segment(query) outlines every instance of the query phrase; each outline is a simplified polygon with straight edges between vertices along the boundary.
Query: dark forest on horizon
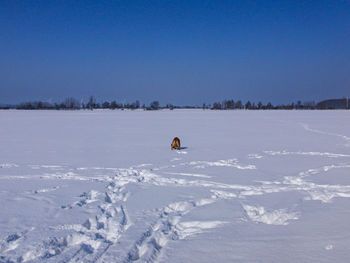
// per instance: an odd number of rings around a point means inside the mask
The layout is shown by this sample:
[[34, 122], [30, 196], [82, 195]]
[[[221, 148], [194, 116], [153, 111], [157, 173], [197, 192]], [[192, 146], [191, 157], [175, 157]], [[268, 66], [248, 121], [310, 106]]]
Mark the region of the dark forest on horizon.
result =
[[182, 106], [178, 106], [171, 104], [161, 105], [159, 101], [155, 100], [148, 105], [142, 104], [137, 100], [131, 103], [119, 103], [115, 100], [111, 101], [97, 102], [93, 96], [90, 96], [89, 100], [85, 103], [74, 98], [70, 97], [59, 103], [54, 103], [42, 101], [33, 101], [25, 102], [15, 105], [0, 105], [0, 109], [6, 110], [7, 109], [30, 110], [81, 110], [108, 109], [112, 110], [119, 109], [129, 109], [133, 110], [138, 109], [150, 110], [171, 109], [169, 110], [178, 109], [197, 109], [220, 110], [234, 110], [238, 109], [253, 110], [298, 110], [335, 109], [350, 109], [350, 99], [346, 98], [338, 99], [332, 99], [324, 100], [320, 102], [310, 101], [303, 102], [299, 100], [295, 103], [274, 105], [270, 102], [264, 104], [261, 102], [256, 103], [249, 100], [245, 103], [240, 100], [236, 101], [232, 99], [220, 101], [209, 104], [204, 103], [200, 106], [194, 105]]

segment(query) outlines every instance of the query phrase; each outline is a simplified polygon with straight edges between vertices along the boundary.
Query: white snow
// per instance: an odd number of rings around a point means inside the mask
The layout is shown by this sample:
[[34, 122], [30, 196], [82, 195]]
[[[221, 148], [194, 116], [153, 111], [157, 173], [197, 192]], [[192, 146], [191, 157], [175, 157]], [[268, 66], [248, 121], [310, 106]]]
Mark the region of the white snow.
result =
[[298, 214], [296, 213], [289, 213], [284, 209], [275, 210], [271, 211], [266, 211], [264, 207], [260, 206], [257, 206], [243, 205], [243, 207], [246, 212], [248, 217], [253, 221], [267, 224], [278, 225], [287, 225], [289, 220], [294, 220], [298, 219]]
[[[347, 111], [224, 111], [182, 110], [166, 111], [11, 111], [0, 111], [0, 262], [236, 262], [287, 262], [347, 262], [349, 257], [350, 227], [350, 125]], [[170, 150], [170, 143], [175, 136], [181, 138], [182, 150]]]

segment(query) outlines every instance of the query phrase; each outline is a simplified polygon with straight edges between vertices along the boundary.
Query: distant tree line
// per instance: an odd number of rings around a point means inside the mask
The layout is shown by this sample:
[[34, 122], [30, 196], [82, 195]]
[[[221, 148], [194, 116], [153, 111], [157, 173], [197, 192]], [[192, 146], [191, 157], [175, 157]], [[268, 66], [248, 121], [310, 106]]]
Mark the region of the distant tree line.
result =
[[26, 102], [20, 104], [13, 107], [9, 106], [5, 108], [10, 108], [30, 110], [42, 110], [40, 109], [49, 110], [74, 110], [87, 109], [91, 110], [96, 109], [140, 109], [140, 103], [137, 99], [134, 103], [118, 103], [114, 100], [115, 101], [105, 101], [101, 103], [97, 102], [93, 96], [91, 96], [87, 103], [81, 102], [71, 97], [66, 99], [60, 103], [54, 103], [38, 101]]
[[304, 102], [299, 101], [296, 103], [286, 104], [282, 104], [274, 105], [270, 102], [264, 104], [261, 102], [256, 103], [248, 100], [245, 104], [240, 100], [236, 101], [232, 100], [225, 100], [222, 102], [214, 102], [212, 106], [203, 104], [203, 108], [206, 109], [206, 108], [210, 109], [221, 110], [244, 109], [249, 110], [268, 110], [281, 109], [285, 110], [300, 109], [318, 109], [317, 105], [314, 101]]
[[298, 101], [295, 103], [274, 105], [270, 102], [265, 104], [261, 102], [256, 103], [249, 100], [245, 103], [240, 100], [234, 101], [233, 99], [225, 100], [211, 104], [202, 103], [204, 104], [201, 106], [176, 106], [172, 104], [167, 104], [163, 106], [160, 105], [159, 101], [153, 101], [148, 105], [142, 104], [137, 100], [131, 103], [119, 103], [115, 100], [111, 101], [97, 102], [93, 96], [90, 96], [88, 102], [78, 101], [77, 99], [70, 97], [59, 103], [54, 103], [39, 101], [25, 102], [18, 105], [0, 105], [0, 109], [40, 110], [77, 110], [84, 109], [88, 110], [101, 109], [132, 109], [130, 110], [139, 109], [149, 110], [170, 109], [170, 110], [177, 109], [196, 109], [225, 110], [235, 110], [239, 109], [252, 110], [301, 110], [305, 109], [309, 110], [320, 109], [350, 109], [350, 99], [345, 98], [341, 99], [336, 99], [326, 100], [316, 103], [313, 101], [308, 101], [304, 102]]

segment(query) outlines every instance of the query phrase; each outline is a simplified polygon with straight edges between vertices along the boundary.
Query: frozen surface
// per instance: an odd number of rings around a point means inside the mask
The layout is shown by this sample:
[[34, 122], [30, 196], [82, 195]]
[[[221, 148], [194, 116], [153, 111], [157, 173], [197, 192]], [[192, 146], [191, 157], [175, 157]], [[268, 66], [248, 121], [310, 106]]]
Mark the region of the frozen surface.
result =
[[[0, 111], [0, 262], [237, 262], [350, 262], [350, 111], [222, 111], [176, 110], [151, 112], [137, 111]], [[181, 139], [183, 150], [170, 151], [171, 139], [176, 136]]]

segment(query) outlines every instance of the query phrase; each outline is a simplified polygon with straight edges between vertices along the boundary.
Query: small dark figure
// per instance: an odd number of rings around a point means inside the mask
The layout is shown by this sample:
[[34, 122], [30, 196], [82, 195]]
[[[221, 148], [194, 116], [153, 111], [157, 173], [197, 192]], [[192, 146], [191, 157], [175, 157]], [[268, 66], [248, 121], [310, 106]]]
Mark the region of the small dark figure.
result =
[[180, 150], [180, 139], [177, 137], [175, 137], [172, 142], [171, 145], [171, 150], [175, 149]]

